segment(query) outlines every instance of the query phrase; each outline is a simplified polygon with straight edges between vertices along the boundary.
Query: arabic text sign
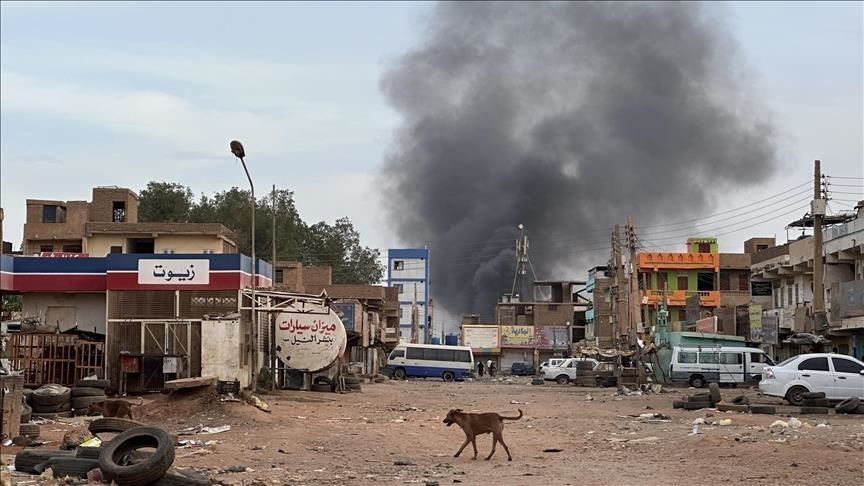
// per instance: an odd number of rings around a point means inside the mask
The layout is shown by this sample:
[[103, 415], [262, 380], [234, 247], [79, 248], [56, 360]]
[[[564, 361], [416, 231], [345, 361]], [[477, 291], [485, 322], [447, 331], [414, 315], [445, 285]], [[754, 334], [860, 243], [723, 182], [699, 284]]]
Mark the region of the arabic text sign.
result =
[[762, 306], [757, 304], [751, 304], [748, 309], [750, 325], [750, 331], [749, 340], [753, 342], [763, 342], [762, 319]]
[[493, 350], [493, 352], [499, 349], [499, 326], [482, 326], [462, 325], [463, 346], [468, 346], [476, 350]]
[[501, 326], [501, 347], [533, 347], [534, 343], [534, 330], [533, 326]]
[[138, 264], [138, 284], [149, 285], [159, 284], [166, 285], [204, 285], [209, 284], [209, 260], [205, 259], [139, 259]]
[[310, 306], [303, 307], [308, 312], [286, 312], [278, 314], [276, 318], [277, 326], [276, 343], [277, 356], [290, 368], [306, 370], [310, 372], [318, 371], [327, 367], [344, 351], [346, 344], [346, 331], [338, 315], [327, 307], [321, 307], [319, 311], [309, 312]]
[[695, 321], [695, 328], [697, 332], [708, 333], [717, 333], [717, 316], [712, 316], [702, 319]]
[[543, 349], [567, 349], [569, 337], [568, 328], [565, 326], [560, 326], [548, 325], [546, 326], [535, 326], [535, 342], [538, 348]]

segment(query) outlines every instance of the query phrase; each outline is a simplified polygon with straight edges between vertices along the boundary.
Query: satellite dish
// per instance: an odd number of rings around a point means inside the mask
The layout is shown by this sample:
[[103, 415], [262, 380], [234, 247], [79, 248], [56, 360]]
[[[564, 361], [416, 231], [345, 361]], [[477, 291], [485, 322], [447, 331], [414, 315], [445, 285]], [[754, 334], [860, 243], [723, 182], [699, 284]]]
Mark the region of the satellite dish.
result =
[[338, 314], [328, 306], [314, 306], [306, 302], [302, 309], [276, 314], [276, 354], [288, 367], [309, 372], [317, 372], [327, 368], [345, 352], [347, 341], [346, 331]]

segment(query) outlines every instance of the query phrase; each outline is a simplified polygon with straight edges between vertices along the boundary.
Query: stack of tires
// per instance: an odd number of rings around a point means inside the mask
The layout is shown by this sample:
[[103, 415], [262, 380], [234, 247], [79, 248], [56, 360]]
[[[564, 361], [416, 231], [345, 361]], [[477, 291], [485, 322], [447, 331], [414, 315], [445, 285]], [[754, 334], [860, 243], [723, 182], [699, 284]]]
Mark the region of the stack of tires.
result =
[[104, 402], [107, 398], [105, 390], [110, 384], [109, 380], [92, 379], [80, 381], [71, 391], [73, 415], [77, 416], [86, 415], [90, 404]]
[[844, 400], [839, 403], [835, 407], [835, 412], [839, 414], [864, 414], [864, 404], [860, 399], [856, 397], [852, 397]]
[[803, 395], [803, 401], [801, 407], [801, 414], [827, 414], [830, 404], [824, 392], [808, 392]]
[[69, 477], [86, 478], [91, 471], [98, 470], [104, 481], [119, 485], [206, 485], [212, 483], [205, 478], [184, 472], [169, 472], [175, 457], [175, 438], [160, 428], [147, 426], [135, 421], [117, 418], [95, 419], [88, 428], [92, 434], [118, 434], [113, 437], [103, 439], [102, 447], [79, 447], [73, 451], [39, 449], [24, 449], [15, 456], [15, 467], [17, 471], [33, 474], [40, 474], [50, 467], [55, 478]]
[[41, 387], [33, 391], [30, 397], [33, 418], [41, 418], [54, 419], [58, 417], [72, 417], [71, 390], [65, 386], [54, 384], [49, 384]]
[[343, 375], [343, 380], [347, 389], [351, 391], [361, 391], [361, 381], [360, 377], [353, 373], [347, 373]]
[[673, 401], [673, 408], [677, 408], [687, 410], [696, 410], [713, 407], [722, 400], [722, 398], [718, 383], [710, 383], [708, 392], [701, 392], [688, 396], [686, 400]]

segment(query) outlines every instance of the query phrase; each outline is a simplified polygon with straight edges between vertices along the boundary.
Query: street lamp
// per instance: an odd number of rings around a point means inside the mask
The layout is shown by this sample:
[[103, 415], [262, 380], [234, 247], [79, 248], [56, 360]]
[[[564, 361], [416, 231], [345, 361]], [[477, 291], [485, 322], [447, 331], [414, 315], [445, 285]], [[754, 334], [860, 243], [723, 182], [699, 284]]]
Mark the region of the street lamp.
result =
[[254, 390], [256, 385], [255, 381], [256, 377], [258, 336], [258, 331], [256, 309], [256, 292], [257, 280], [255, 244], [255, 221], [256, 203], [253, 183], [251, 177], [244, 161], [245, 155], [245, 151], [242, 144], [235, 140], [230, 142], [230, 148], [232, 153], [240, 160], [248, 179], [250, 185], [252, 206], [251, 223], [251, 260], [252, 258], [251, 324], [252, 329], [251, 336], [252, 345], [251, 348], [251, 371], [250, 386]]

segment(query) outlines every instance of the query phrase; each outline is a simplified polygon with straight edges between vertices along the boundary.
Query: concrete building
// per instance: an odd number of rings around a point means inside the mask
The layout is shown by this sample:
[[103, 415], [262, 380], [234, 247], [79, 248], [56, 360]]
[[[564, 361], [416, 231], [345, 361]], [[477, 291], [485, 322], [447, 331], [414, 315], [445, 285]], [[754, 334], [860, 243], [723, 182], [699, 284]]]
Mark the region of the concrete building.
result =
[[585, 287], [586, 293], [590, 295], [591, 306], [586, 310], [586, 334], [585, 339], [588, 344], [593, 344], [602, 348], [609, 348], [614, 347], [612, 325], [612, 298], [610, 290], [611, 278], [606, 276], [607, 266], [598, 266], [589, 270], [588, 280]]
[[103, 256], [111, 253], [170, 254], [215, 253], [237, 253], [236, 234], [221, 224], [209, 223], [138, 223], [138, 196], [130, 189], [113, 187], [97, 187], [92, 190], [92, 201], [61, 201], [28, 199], [26, 221], [24, 228], [23, 253], [27, 255], [76, 254]]
[[412, 309], [415, 303], [418, 310], [418, 343], [424, 343], [431, 342], [430, 314], [429, 249], [388, 249], [388, 270], [387, 285], [397, 288], [400, 303], [399, 312], [400, 334], [403, 341], [410, 342], [412, 334]]

